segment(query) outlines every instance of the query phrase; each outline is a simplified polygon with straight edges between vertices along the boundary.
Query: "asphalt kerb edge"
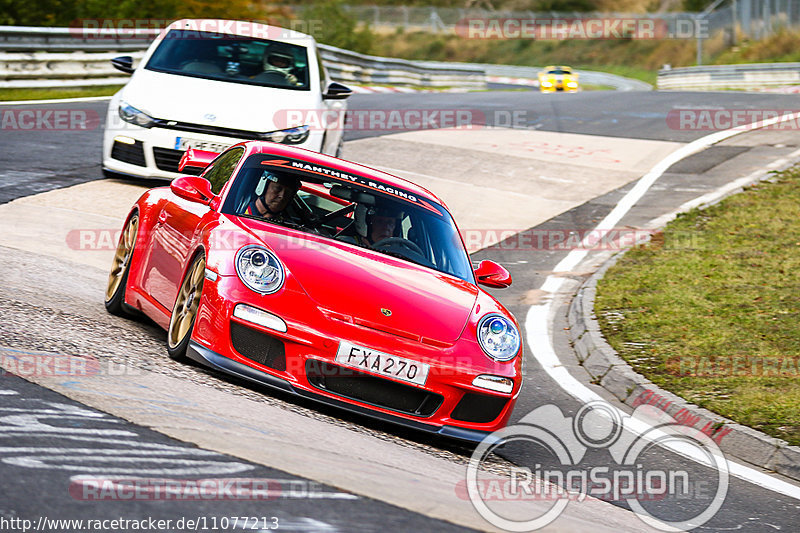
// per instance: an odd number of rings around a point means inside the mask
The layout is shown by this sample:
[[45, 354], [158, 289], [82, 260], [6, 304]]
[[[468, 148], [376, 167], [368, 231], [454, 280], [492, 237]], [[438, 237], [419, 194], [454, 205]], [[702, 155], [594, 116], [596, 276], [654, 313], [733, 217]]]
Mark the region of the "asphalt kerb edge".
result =
[[[607, 342], [602, 333], [594, 312], [597, 283], [605, 274], [630, 248], [617, 252], [604, 252], [605, 257], [594, 257], [603, 261], [601, 266], [575, 291], [567, 309], [567, 323], [570, 337], [576, 357], [591, 378], [592, 383], [598, 384], [628, 406], [634, 408], [643, 403], [655, 405], [679, 422], [703, 430], [716, 441], [723, 453], [764, 469], [778, 473], [794, 480], [800, 481], [800, 447], [789, 445], [786, 441], [769, 436], [752, 428], [739, 424], [690, 402], [659, 387], [635, 371]], [[727, 191], [718, 198], [703, 205], [701, 209], [717, 203], [724, 198], [743, 189], [739, 188], [732, 191]], [[753, 180], [753, 183], [769, 178], [769, 173]]]

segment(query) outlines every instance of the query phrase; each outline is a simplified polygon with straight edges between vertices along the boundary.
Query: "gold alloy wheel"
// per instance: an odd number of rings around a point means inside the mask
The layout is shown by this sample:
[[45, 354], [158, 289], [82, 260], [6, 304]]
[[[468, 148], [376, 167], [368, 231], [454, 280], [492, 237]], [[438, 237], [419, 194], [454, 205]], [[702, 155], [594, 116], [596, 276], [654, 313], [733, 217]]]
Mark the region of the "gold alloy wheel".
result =
[[176, 348], [184, 339], [191, 329], [198, 309], [205, 275], [205, 258], [201, 256], [195, 260], [180, 287], [170, 321], [168, 331], [168, 344], [170, 348]]
[[138, 215], [133, 215], [125, 227], [119, 241], [112, 265], [108, 280], [106, 294], [106, 301], [110, 301], [117, 291], [127, 270], [133, 251], [138, 231], [139, 221]]

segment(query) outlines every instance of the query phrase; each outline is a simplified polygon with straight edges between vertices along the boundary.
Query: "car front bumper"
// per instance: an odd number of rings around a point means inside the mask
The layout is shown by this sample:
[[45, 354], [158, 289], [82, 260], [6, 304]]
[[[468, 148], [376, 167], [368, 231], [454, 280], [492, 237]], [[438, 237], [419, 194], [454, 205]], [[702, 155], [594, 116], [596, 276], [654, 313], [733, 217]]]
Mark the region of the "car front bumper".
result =
[[[117, 119], [112, 127], [107, 127], [104, 133], [103, 146], [102, 166], [106, 175], [117, 175], [171, 180], [186, 173], [178, 173], [178, 163], [185, 151], [179, 147], [179, 139], [190, 139], [197, 142], [208, 143], [200, 148], [211, 151], [220, 151], [241, 141], [240, 139], [202, 133], [159, 128], [145, 128], [122, 122]], [[293, 146], [320, 151], [322, 144], [322, 132], [312, 130], [308, 138], [302, 143]]]
[[[499, 364], [485, 356], [477, 343], [462, 339], [450, 346], [430, 346], [420, 342], [401, 339], [391, 334], [332, 319], [303, 293], [284, 288], [280, 295], [260, 296], [245, 288], [237, 276], [221, 275], [215, 280], [206, 279], [192, 338], [192, 358], [202, 363], [256, 382], [352, 411], [424, 431], [472, 441], [479, 440], [507, 424], [521, 387], [521, 359]], [[343, 341], [396, 357], [429, 365], [430, 369], [424, 386], [388, 377], [379, 373], [336, 361], [337, 349]], [[253, 323], [233, 314], [240, 303], [261, 309], [285, 322], [286, 327], [278, 331]], [[513, 382], [513, 389], [508, 393], [485, 389], [474, 383], [478, 375], [504, 376]]]
[[408, 428], [428, 433], [470, 442], [480, 442], [489, 437], [492, 432], [483, 430], [470, 429], [446, 425], [440, 426], [413, 420], [378, 411], [316, 393], [296, 387], [288, 381], [261, 371], [223, 356], [203, 346], [193, 340], [189, 345], [187, 352], [189, 358], [201, 364], [240, 378], [294, 395], [343, 409], [350, 412], [371, 417], [383, 421], [404, 426]]

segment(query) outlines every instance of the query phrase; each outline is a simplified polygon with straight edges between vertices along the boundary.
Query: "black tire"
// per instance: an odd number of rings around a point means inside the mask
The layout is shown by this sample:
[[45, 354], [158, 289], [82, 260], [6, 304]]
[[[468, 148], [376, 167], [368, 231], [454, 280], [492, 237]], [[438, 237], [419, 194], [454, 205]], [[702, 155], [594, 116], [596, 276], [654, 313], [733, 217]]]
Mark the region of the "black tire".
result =
[[201, 296], [205, 274], [205, 255], [199, 254], [194, 258], [186, 272], [179, 288], [167, 331], [167, 349], [169, 357], [177, 361], [183, 362], [187, 360], [186, 353], [192, 334]]
[[122, 231], [109, 276], [104, 303], [107, 311], [113, 315], [126, 317], [131, 315], [125, 300], [126, 287], [130, 269], [131, 259], [133, 255], [138, 231], [139, 220], [138, 213], [134, 213], [127, 221]]

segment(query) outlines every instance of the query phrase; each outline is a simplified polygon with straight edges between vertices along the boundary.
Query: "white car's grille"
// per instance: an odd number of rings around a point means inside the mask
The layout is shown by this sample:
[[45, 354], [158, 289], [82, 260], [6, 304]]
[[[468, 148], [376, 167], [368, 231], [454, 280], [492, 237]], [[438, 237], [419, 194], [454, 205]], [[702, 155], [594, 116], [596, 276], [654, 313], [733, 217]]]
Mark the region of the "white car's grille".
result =
[[244, 140], [264, 140], [264, 133], [258, 132], [228, 128], [199, 124], [166, 120], [164, 119], [154, 119], [155, 124], [151, 127], [175, 130], [227, 137]]

